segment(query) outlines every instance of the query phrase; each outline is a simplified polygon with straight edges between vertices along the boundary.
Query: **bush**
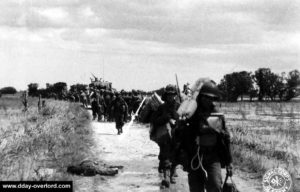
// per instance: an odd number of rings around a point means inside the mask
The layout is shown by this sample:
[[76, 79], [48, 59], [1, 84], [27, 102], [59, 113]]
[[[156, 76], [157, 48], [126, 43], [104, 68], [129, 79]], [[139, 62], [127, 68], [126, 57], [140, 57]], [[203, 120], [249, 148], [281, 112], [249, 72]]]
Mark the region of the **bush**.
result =
[[17, 93], [17, 90], [13, 87], [5, 87], [0, 90], [0, 94], [13, 94]]

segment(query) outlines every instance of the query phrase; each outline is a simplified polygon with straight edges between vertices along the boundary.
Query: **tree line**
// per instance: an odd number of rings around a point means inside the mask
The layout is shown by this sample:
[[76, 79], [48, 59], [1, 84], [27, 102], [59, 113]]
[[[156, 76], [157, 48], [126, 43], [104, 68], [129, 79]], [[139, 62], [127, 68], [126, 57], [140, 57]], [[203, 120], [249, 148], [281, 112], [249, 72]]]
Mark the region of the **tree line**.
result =
[[[218, 85], [219, 89], [223, 92], [223, 100], [225, 101], [236, 102], [240, 98], [242, 101], [246, 95], [251, 102], [255, 97], [259, 101], [269, 100], [273, 101], [277, 100], [282, 101], [288, 101], [297, 96], [300, 95], [300, 72], [296, 69], [291, 71], [287, 73], [283, 72], [280, 74], [273, 73], [270, 68], [258, 68], [254, 73], [246, 71], [234, 72], [229, 74], [225, 74]], [[70, 86], [70, 90], [67, 89], [67, 84], [64, 82], [56, 82], [58, 83], [51, 84], [47, 83], [45, 88], [39, 89], [38, 83], [30, 83], [28, 86], [28, 96], [38, 96], [40, 95], [44, 98], [66, 99], [69, 93], [75, 92], [79, 92], [87, 89], [88, 85], [82, 84], [77, 84]], [[17, 92], [15, 88], [11, 87], [5, 87], [0, 90], [0, 94], [14, 94]], [[155, 90], [159, 92], [163, 91], [163, 87], [162, 89]]]
[[239, 98], [243, 101], [245, 95], [249, 97], [251, 102], [255, 97], [259, 101], [269, 100], [273, 101], [277, 100], [284, 101], [288, 101], [295, 97], [299, 95], [300, 77], [300, 72], [296, 69], [291, 71], [287, 73], [283, 72], [281, 74], [277, 74], [273, 72], [268, 68], [258, 68], [254, 73], [245, 71], [235, 72], [227, 74], [223, 77], [218, 85], [219, 89], [223, 92], [223, 100], [233, 102], [237, 101]]
[[30, 83], [28, 86], [28, 95], [31, 96], [36, 97], [40, 95], [41, 95], [42, 98], [50, 98], [59, 99], [61, 100], [66, 98], [67, 96], [68, 91], [67, 88], [67, 83], [63, 82], [59, 82], [52, 84], [46, 83], [46, 88], [40, 88], [39, 90], [39, 84], [37, 83]]

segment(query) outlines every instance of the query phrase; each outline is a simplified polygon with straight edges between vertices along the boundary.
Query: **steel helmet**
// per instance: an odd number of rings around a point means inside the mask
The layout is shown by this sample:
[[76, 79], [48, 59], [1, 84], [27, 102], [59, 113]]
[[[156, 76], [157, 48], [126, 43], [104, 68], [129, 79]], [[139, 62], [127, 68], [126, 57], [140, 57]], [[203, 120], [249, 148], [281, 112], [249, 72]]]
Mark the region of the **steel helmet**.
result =
[[215, 82], [211, 80], [209, 81], [204, 82], [204, 84], [203, 84], [199, 93], [201, 95], [203, 95], [218, 99], [221, 97], [222, 93], [218, 88]]
[[165, 90], [165, 94], [171, 95], [175, 95], [177, 92], [176, 91], [176, 87], [173, 85], [170, 84], [166, 86]]

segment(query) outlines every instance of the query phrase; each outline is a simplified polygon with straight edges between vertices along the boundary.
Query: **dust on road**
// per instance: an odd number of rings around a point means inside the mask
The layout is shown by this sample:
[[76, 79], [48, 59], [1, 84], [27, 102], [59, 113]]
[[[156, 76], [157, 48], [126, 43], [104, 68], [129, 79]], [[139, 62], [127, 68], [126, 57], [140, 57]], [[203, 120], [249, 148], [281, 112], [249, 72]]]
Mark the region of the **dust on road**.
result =
[[[177, 169], [179, 177], [176, 178], [177, 183], [171, 185], [171, 188], [167, 189], [160, 189], [160, 183], [162, 178], [162, 174], [159, 174], [157, 169], [158, 165], [158, 160], [157, 155], [159, 150], [157, 145], [149, 139], [149, 126], [133, 123], [132, 126], [124, 126], [124, 135], [117, 135], [117, 131], [114, 123], [105, 123], [93, 122], [92, 126], [94, 133], [95, 144], [93, 153], [95, 153], [99, 159], [103, 160], [109, 164], [116, 165], [121, 165], [125, 167], [120, 171], [118, 175], [112, 177], [96, 176], [92, 177], [74, 176], [73, 180], [76, 192], [117, 192], [121, 191], [128, 192], [188, 192], [187, 175], [180, 167]], [[254, 192], [261, 191], [259, 186], [253, 182], [247, 182], [237, 176], [234, 176], [234, 180], [238, 187], [241, 191]]]

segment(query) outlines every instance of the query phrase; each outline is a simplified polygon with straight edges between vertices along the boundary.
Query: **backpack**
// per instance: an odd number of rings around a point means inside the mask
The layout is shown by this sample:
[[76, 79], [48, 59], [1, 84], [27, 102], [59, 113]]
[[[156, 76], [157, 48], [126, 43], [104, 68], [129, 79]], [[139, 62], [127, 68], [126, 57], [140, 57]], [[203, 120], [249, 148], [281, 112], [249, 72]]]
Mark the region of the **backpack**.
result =
[[160, 144], [167, 140], [167, 138], [171, 138], [172, 137], [171, 132], [171, 127], [169, 123], [165, 123], [167, 124], [161, 126], [155, 127], [154, 128], [153, 124], [150, 124], [150, 131], [149, 129], [150, 135], [150, 140], [154, 141], [155, 143]]

